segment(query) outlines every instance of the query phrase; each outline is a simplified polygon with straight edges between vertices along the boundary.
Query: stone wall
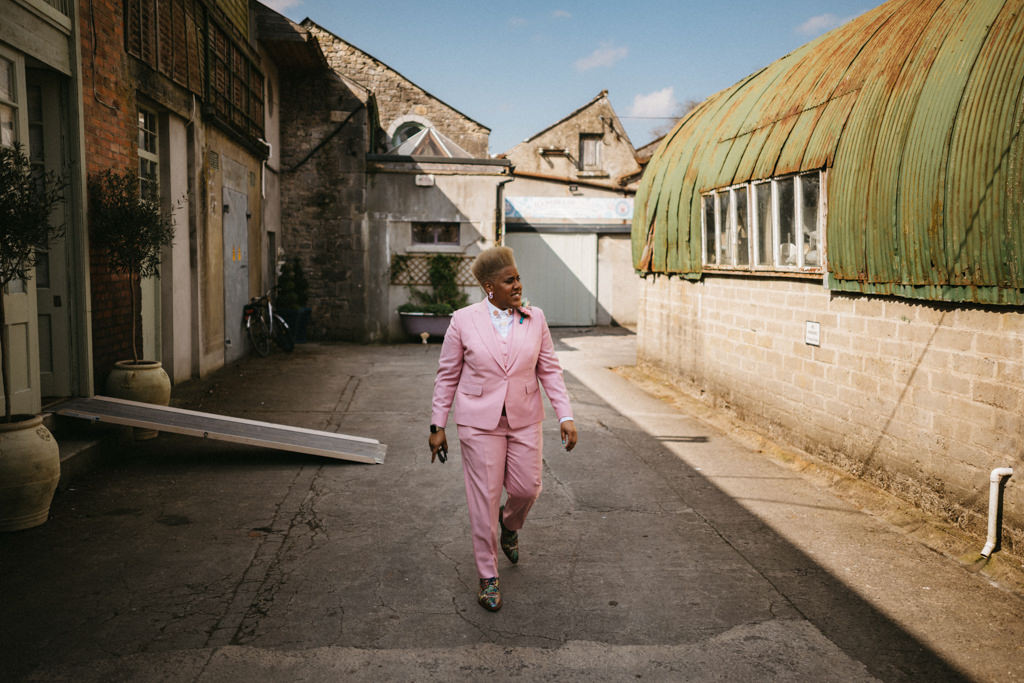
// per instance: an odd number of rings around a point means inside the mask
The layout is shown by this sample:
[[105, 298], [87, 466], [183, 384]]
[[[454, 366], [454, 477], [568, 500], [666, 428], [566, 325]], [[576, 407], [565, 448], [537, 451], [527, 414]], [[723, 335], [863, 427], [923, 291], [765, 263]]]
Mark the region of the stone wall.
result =
[[[307, 19], [303, 24], [318, 41], [331, 69], [373, 92], [379, 113], [379, 121], [383, 131], [388, 131], [394, 122], [407, 117], [428, 120], [436, 129], [456, 142], [474, 157], [483, 158], [488, 154], [489, 129], [462, 114], [407, 79], [395, 70]], [[384, 148], [391, 146], [385, 142]]]
[[[707, 277], [698, 282], [653, 275], [642, 286], [638, 336], [638, 362], [647, 369], [667, 377], [685, 390], [725, 409], [769, 434], [867, 479], [928, 510], [984, 535], [989, 473], [995, 467], [1012, 466], [1021, 474], [1024, 420], [1024, 312], [1018, 309], [916, 302], [891, 298], [831, 294], [819, 282], [775, 278]], [[1016, 474], [1005, 487], [1004, 547], [1024, 548], [1024, 490]], [[806, 321], [820, 322], [820, 347], [805, 343]]]
[[282, 78], [280, 83], [281, 157], [281, 245], [285, 258], [300, 257], [310, 286], [310, 305], [313, 310], [309, 333], [312, 338], [357, 341], [370, 341], [380, 336], [371, 323], [366, 287], [370, 249], [366, 212], [366, 155], [369, 141], [368, 93], [356, 89], [336, 75], [330, 73]]

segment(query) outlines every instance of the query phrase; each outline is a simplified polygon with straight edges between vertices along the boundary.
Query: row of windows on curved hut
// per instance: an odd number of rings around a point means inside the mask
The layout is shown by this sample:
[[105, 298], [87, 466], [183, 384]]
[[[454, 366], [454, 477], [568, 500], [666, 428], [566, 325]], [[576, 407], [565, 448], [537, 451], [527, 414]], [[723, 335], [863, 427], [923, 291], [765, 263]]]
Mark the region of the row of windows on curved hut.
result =
[[749, 182], [715, 190], [702, 195], [703, 263], [704, 267], [749, 270], [792, 270], [820, 272], [822, 263], [820, 236], [825, 222], [824, 186], [825, 174], [823, 170]]

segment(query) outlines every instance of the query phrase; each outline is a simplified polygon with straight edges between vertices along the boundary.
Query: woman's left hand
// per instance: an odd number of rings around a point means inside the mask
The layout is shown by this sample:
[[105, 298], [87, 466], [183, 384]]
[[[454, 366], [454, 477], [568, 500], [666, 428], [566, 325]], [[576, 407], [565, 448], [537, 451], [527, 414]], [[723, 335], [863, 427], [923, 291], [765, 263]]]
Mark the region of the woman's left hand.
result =
[[560, 427], [562, 442], [567, 452], [573, 450], [577, 442], [578, 437], [576, 428], [573, 420], [566, 420], [560, 424]]

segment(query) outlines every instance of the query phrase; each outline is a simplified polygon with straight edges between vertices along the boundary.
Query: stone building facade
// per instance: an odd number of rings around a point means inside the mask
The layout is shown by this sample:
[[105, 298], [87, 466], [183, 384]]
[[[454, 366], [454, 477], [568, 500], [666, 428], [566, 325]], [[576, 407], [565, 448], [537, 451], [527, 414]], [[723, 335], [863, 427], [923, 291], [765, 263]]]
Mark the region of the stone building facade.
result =
[[[298, 26], [318, 44], [327, 65], [322, 69], [291, 75], [281, 83], [281, 213], [285, 222], [281, 243], [283, 258], [299, 257], [310, 285], [311, 337], [367, 342], [401, 338], [396, 307], [405, 300], [405, 286], [391, 283], [390, 264], [395, 253], [421, 258], [432, 253], [472, 253], [495, 240], [498, 211], [496, 188], [509, 163], [486, 159], [489, 130], [428, 93], [397, 72], [308, 19]], [[427, 129], [454, 143], [456, 158], [397, 154], [397, 139], [408, 140]], [[412, 226], [438, 222], [461, 226], [458, 244], [411, 246]]]
[[285, 258], [300, 257], [309, 285], [309, 306], [313, 309], [309, 333], [313, 338], [364, 341], [379, 338], [382, 332], [371, 320], [370, 296], [367, 286], [371, 242], [366, 213], [366, 153], [371, 140], [372, 100], [370, 92], [333, 71], [324, 70], [294, 76], [281, 82], [281, 211], [284, 222], [281, 245]]
[[609, 101], [607, 91], [603, 91], [586, 104], [500, 156], [514, 164], [514, 180], [505, 188], [505, 243], [520, 252], [526, 292], [532, 301], [543, 308], [551, 325], [636, 324], [639, 280], [633, 273], [630, 250], [632, 204], [640, 169], [630, 140]]
[[92, 176], [106, 169], [136, 171], [158, 190], [160, 203], [174, 216], [175, 238], [161, 255], [160, 277], [143, 281], [135, 293], [139, 304], [135, 321], [131, 320], [126, 283], [109, 269], [105, 254], [94, 248], [91, 255], [93, 375], [99, 388], [114, 362], [131, 356], [130, 334], [134, 325], [143, 357], [161, 361], [174, 382], [208, 373], [244, 355], [247, 343], [241, 321], [243, 304], [266, 289], [269, 233], [278, 231], [263, 220], [264, 163], [268, 155], [264, 102], [266, 92], [274, 88], [258, 65], [266, 58], [259, 53], [250, 4], [237, 2], [227, 4], [190, 0], [175, 3], [125, 3], [97, 0], [81, 18], [84, 53], [97, 62], [82, 71], [86, 128], [87, 171]]
[[375, 151], [385, 151], [396, 146], [395, 134], [408, 137], [411, 131], [424, 127], [433, 127], [452, 139], [472, 156], [482, 158], [487, 156], [490, 129], [478, 123], [439, 99], [406, 78], [402, 74], [307, 18], [302, 24], [319, 42], [331, 69], [373, 93], [380, 129], [375, 140]]

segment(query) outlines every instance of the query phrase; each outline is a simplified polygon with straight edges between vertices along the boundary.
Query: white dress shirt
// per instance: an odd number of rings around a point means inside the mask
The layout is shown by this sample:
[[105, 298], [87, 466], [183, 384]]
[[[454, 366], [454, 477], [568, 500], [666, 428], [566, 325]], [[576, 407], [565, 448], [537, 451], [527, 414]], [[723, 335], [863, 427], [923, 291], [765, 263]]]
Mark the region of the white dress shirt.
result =
[[490, 319], [495, 330], [502, 339], [507, 339], [513, 319], [513, 309], [500, 309], [493, 305], [490, 300], [486, 301], [489, 311]]

